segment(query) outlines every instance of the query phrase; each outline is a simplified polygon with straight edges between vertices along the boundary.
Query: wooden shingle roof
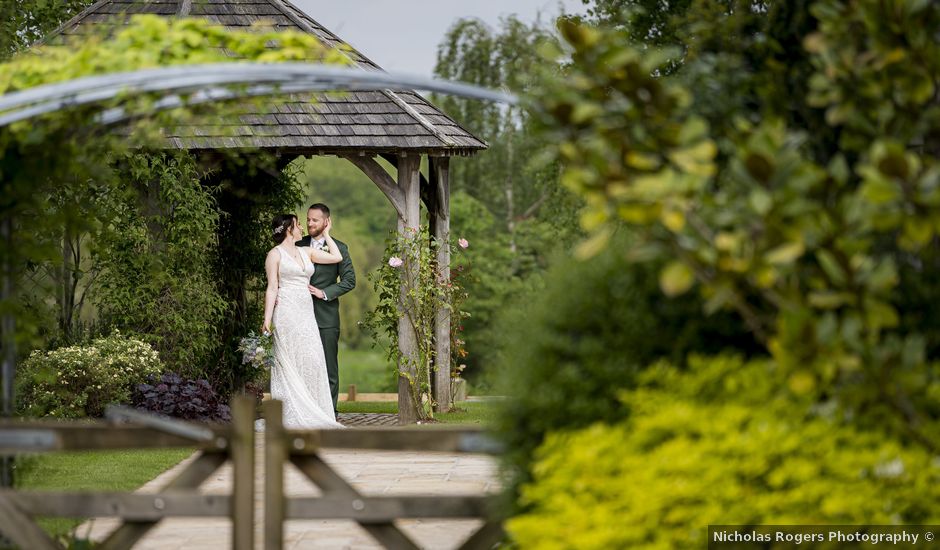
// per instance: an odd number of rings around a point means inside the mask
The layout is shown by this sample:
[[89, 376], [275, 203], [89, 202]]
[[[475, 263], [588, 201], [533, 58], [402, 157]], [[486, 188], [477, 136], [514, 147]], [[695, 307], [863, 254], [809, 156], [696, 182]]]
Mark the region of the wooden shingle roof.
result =
[[[286, 95], [241, 107], [239, 111], [213, 124], [197, 125], [176, 129], [168, 137], [174, 147], [189, 149], [265, 148], [300, 154], [339, 154], [364, 151], [372, 153], [405, 151], [437, 155], [467, 155], [486, 148], [485, 144], [413, 90], [376, 90], [354, 92]], [[103, 26], [124, 23], [134, 14], [204, 17], [212, 23], [231, 29], [244, 29], [259, 23], [281, 30], [293, 30], [312, 34], [328, 47], [337, 47], [344, 42], [287, 0], [100, 0], [57, 29], [56, 36], [78, 36], [100, 32]], [[356, 50], [346, 46], [344, 50], [355, 66], [364, 70], [381, 71], [380, 67]]]

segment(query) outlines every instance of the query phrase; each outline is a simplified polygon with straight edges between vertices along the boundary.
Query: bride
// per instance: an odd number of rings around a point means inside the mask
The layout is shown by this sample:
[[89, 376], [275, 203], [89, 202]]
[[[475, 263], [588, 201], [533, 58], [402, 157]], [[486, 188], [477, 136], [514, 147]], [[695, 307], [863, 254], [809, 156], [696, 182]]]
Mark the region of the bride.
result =
[[323, 234], [327, 246], [319, 250], [294, 245], [303, 236], [296, 215], [277, 215], [272, 222], [273, 239], [276, 245], [268, 252], [265, 262], [267, 281], [265, 300], [263, 331], [269, 333], [273, 330], [274, 365], [271, 370], [271, 397], [283, 401], [284, 425], [289, 428], [300, 429], [343, 428], [334, 418], [331, 393], [327, 376], [325, 357], [314, 312], [314, 305], [308, 288], [309, 280], [315, 269], [314, 263], [326, 264], [339, 263], [343, 258], [329, 233], [331, 226], [328, 218]]

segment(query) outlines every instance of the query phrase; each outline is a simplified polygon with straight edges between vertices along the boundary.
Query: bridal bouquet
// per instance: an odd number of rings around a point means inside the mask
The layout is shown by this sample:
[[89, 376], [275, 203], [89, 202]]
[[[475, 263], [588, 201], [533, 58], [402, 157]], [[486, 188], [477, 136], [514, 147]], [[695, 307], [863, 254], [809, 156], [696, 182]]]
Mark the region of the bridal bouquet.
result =
[[242, 365], [248, 365], [259, 375], [270, 369], [273, 364], [274, 359], [273, 346], [273, 336], [269, 333], [265, 333], [258, 335], [252, 330], [248, 336], [241, 339], [238, 346], [238, 351], [242, 352]]

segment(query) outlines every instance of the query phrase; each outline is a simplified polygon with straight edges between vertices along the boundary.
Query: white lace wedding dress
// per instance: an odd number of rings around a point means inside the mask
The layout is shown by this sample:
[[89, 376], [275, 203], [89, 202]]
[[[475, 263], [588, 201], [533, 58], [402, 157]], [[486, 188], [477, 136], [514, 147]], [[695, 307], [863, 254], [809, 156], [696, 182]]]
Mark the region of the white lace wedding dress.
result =
[[325, 356], [314, 312], [313, 300], [307, 286], [315, 268], [309, 258], [308, 249], [300, 248], [303, 266], [280, 246], [276, 246], [280, 253], [279, 272], [279, 285], [276, 305], [273, 311], [273, 345], [275, 360], [271, 372], [271, 397], [283, 401], [284, 425], [289, 428], [302, 429], [343, 428], [334, 418], [332, 398], [327, 375]]

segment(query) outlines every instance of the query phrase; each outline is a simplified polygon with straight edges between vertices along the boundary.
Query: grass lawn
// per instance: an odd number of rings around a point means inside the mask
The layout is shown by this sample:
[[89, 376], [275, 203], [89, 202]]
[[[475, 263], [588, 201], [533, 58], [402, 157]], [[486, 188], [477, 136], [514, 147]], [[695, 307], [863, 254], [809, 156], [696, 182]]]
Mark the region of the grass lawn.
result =
[[[193, 453], [193, 449], [147, 449], [143, 450], [97, 451], [65, 452], [21, 457], [16, 460], [15, 483], [17, 489], [34, 491], [133, 491]], [[43, 518], [38, 522], [44, 530], [55, 537], [65, 535], [85, 520], [69, 518]]]
[[443, 423], [454, 424], [473, 424], [486, 426], [489, 425], [496, 415], [496, 408], [493, 402], [463, 402], [458, 405], [457, 409], [452, 412], [440, 413], [435, 413], [435, 419]]
[[[338, 353], [338, 358], [340, 373], [340, 393], [346, 393], [350, 384], [356, 384], [358, 393], [397, 393], [398, 389], [397, 372], [394, 365], [386, 360], [383, 350], [370, 348], [364, 349], [349, 349], [341, 346]], [[493, 383], [483, 376], [468, 383], [468, 393], [472, 395], [488, 395]]]
[[[496, 413], [494, 404], [490, 402], [462, 402], [454, 412], [442, 413], [435, 413], [434, 418], [441, 423], [454, 424], [465, 424], [488, 425]], [[360, 402], [338, 402], [339, 413], [398, 413], [397, 402]]]
[[346, 392], [350, 384], [356, 384], [358, 393], [393, 393], [397, 391], [397, 378], [395, 369], [385, 358], [381, 350], [375, 349], [366, 349], [358, 350], [341, 348], [338, 354], [338, 358], [340, 373], [340, 392]]

